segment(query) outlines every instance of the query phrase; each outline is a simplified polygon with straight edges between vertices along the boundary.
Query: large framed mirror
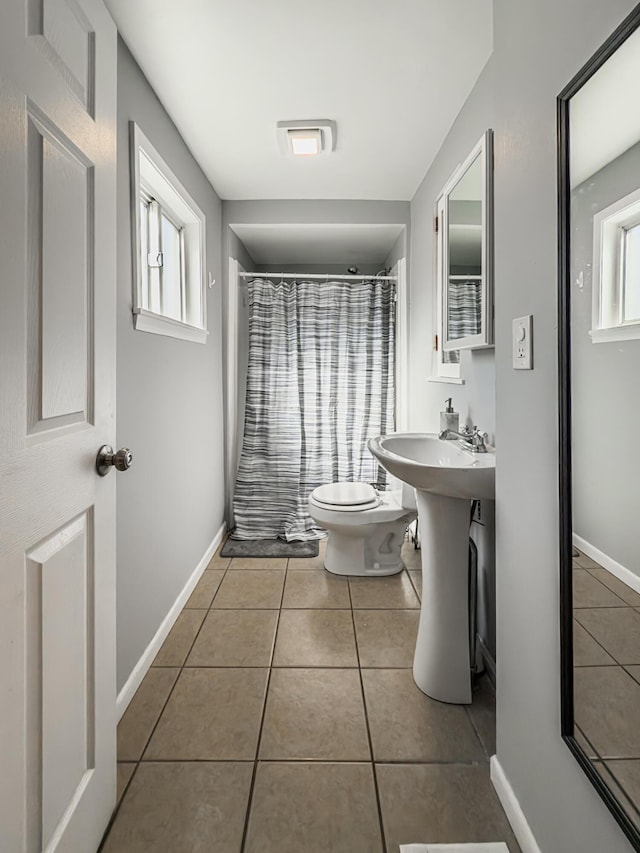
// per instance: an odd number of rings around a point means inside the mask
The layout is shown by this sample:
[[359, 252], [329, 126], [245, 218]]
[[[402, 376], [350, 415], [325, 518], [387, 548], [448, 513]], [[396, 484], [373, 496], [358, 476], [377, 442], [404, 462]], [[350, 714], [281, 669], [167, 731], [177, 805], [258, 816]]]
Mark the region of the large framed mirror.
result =
[[438, 268], [440, 275], [442, 348], [444, 353], [455, 354], [460, 350], [493, 346], [493, 232], [492, 130], [487, 130], [462, 164], [458, 166], [444, 188], [438, 200], [438, 221], [442, 236], [440, 244], [442, 255]]
[[640, 457], [634, 435], [640, 419], [640, 101], [635, 90], [640, 79], [640, 8], [639, 4], [558, 97], [559, 265], [559, 365], [562, 736], [635, 848], [640, 851], [640, 515]]

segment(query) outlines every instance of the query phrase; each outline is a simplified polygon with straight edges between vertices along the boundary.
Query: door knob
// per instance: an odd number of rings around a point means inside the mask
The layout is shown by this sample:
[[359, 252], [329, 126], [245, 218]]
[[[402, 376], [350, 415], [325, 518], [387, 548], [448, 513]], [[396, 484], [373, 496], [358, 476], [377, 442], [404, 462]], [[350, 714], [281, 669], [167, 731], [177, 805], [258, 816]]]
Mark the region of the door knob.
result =
[[131, 452], [128, 448], [122, 448], [114, 453], [113, 448], [109, 445], [103, 445], [98, 452], [96, 459], [96, 471], [101, 476], [106, 476], [112, 468], [110, 467], [115, 467], [119, 471], [126, 471], [131, 467], [133, 460], [133, 456]]

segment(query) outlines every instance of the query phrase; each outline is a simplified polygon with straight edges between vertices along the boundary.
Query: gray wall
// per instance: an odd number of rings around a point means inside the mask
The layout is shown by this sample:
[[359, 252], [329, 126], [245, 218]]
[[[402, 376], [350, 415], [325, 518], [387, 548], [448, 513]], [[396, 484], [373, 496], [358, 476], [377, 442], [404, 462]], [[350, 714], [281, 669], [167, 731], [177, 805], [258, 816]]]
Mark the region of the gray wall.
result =
[[223, 202], [224, 223], [283, 224], [289, 223], [378, 224], [409, 223], [410, 207], [409, 202], [397, 201], [335, 200], [258, 200], [228, 201]]
[[[497, 616], [497, 755], [543, 853], [630, 853], [630, 845], [560, 737], [559, 576], [558, 555], [557, 288], [556, 96], [634, 5], [633, 0], [494, 0], [494, 54], [454, 127], [437, 162], [447, 161], [432, 189], [471, 148], [486, 127], [492, 126], [495, 134], [495, 336]], [[462, 411], [478, 409], [477, 422], [483, 425], [493, 400], [478, 405], [478, 391], [493, 396], [491, 353], [471, 356], [475, 383], [454, 399]], [[412, 219], [413, 285], [417, 295], [432, 270], [421, 244], [432, 240], [424, 207], [432, 214], [435, 198], [420, 194], [411, 214], [424, 211], [421, 231]], [[511, 365], [511, 320], [529, 313], [534, 314], [534, 371], [514, 371]], [[417, 339], [415, 388], [424, 389], [426, 351]], [[422, 399], [414, 405], [415, 418], [433, 423], [438, 407]], [[427, 324], [429, 306], [422, 300], [413, 310]]]
[[442, 148], [428, 171], [411, 204], [410, 301], [410, 330], [413, 396], [410, 402], [410, 421], [412, 428], [434, 432], [439, 430], [439, 415], [445, 399], [452, 396], [454, 408], [460, 413], [460, 424], [476, 424], [493, 439], [495, 431], [495, 359], [493, 349], [461, 351], [461, 376], [465, 381], [464, 385], [430, 381], [435, 329], [432, 325], [435, 308], [435, 244], [434, 223], [436, 200], [445, 184], [455, 169], [467, 156], [487, 128], [493, 126], [494, 120], [492, 64], [491, 60], [484, 70], [470, 98], [459, 115]]
[[409, 232], [410, 228], [408, 224], [405, 229], [398, 237], [386, 258], [383, 265], [385, 267], [391, 269], [400, 259], [409, 257], [408, 256]]
[[[118, 246], [117, 409], [118, 445], [132, 448], [135, 463], [129, 472], [117, 476], [117, 610], [118, 686], [120, 690], [223, 523], [223, 418], [221, 374], [221, 269], [220, 264], [221, 204], [123, 42], [119, 39], [118, 66]], [[208, 294], [209, 339], [205, 345], [134, 331], [132, 320], [132, 277], [129, 170], [129, 120], [135, 120], [207, 216], [206, 266], [218, 283]]]
[[[351, 266], [351, 264], [335, 264], [303, 263], [297, 262], [292, 264], [283, 262], [281, 263], [263, 264], [259, 264], [257, 271], [270, 272], [276, 274], [281, 272], [286, 273], [327, 274], [341, 275], [346, 274], [347, 266]], [[382, 264], [371, 264], [363, 263], [358, 265], [359, 273], [374, 275], [382, 268]]]
[[[575, 533], [625, 567], [640, 575], [638, 547], [637, 512], [640, 495], [637, 465], [629, 464], [629, 443], [620, 439], [626, 430], [640, 423], [640, 396], [638, 392], [638, 366], [640, 362], [640, 340], [593, 344], [588, 334], [592, 323], [593, 218], [595, 214], [636, 189], [640, 184], [640, 142], [588, 179], [573, 191], [571, 207], [572, 273], [572, 331], [573, 517]], [[580, 287], [575, 282], [581, 272], [584, 286]]]

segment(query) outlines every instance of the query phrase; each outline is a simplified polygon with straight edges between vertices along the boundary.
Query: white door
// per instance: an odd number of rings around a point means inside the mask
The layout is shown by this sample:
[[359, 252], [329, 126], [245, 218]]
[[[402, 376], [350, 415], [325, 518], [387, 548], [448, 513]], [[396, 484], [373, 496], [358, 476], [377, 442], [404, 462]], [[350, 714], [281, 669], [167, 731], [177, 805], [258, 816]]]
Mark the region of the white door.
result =
[[13, 0], [2, 3], [0, 14], [0, 848], [3, 853], [92, 853], [97, 847], [115, 802], [115, 474], [99, 478], [93, 465], [99, 445], [114, 441], [115, 301], [116, 32], [101, 0]]

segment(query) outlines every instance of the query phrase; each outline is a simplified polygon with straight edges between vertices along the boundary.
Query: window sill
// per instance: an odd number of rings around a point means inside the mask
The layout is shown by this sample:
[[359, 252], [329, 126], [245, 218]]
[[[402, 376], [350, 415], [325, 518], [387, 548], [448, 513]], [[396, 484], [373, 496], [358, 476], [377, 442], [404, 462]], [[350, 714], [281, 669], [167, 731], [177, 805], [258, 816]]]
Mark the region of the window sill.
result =
[[194, 326], [142, 309], [134, 309], [134, 328], [138, 331], [142, 331], [198, 343], [205, 344], [209, 333], [206, 329]]
[[589, 334], [593, 343], [615, 342], [640, 339], [640, 324], [636, 323], [635, 324], [623, 325], [606, 328], [599, 328], [590, 330]]
[[426, 378], [428, 382], [431, 382], [448, 384], [465, 385], [465, 380], [461, 378], [449, 377], [431, 376]]

